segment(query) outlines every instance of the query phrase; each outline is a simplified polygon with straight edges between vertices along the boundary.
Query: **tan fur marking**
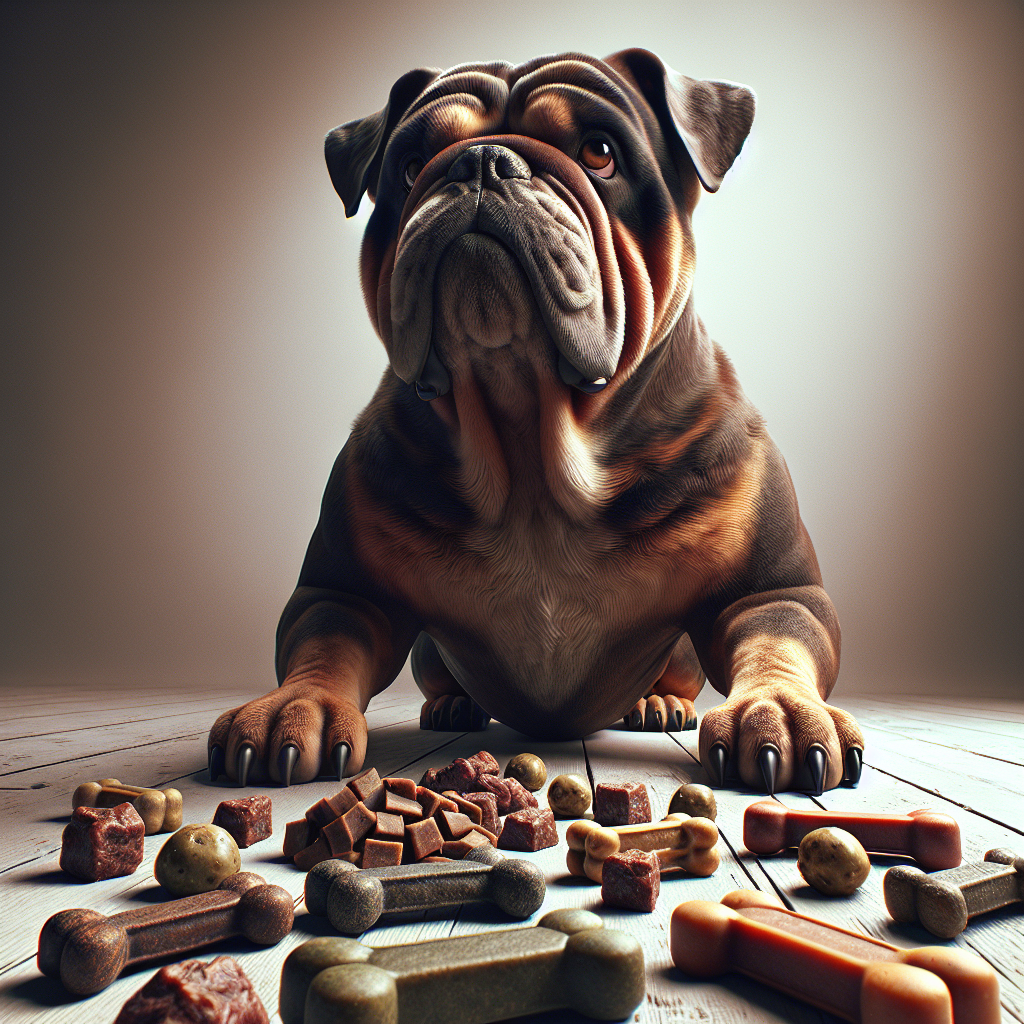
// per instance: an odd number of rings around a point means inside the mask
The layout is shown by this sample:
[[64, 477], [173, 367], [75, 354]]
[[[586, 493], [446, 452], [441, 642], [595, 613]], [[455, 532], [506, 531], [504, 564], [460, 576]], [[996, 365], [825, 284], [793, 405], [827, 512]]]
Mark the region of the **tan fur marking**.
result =
[[632, 233], [618, 220], [610, 218], [613, 242], [627, 300], [626, 307], [627, 313], [623, 350], [613, 383], [627, 379], [650, 350], [655, 301], [652, 287], [643, 253]]
[[733, 680], [730, 697], [738, 697], [769, 682], [784, 683], [787, 687], [809, 689], [817, 695], [817, 668], [812, 654], [803, 643], [792, 638], [781, 638], [765, 633], [748, 638], [738, 645], [731, 658], [731, 672]]
[[462, 464], [460, 492], [484, 521], [497, 522], [509, 497], [510, 486], [508, 465], [490, 416], [483, 402], [479, 387], [472, 375], [466, 373], [452, 392], [460, 425], [458, 443]]

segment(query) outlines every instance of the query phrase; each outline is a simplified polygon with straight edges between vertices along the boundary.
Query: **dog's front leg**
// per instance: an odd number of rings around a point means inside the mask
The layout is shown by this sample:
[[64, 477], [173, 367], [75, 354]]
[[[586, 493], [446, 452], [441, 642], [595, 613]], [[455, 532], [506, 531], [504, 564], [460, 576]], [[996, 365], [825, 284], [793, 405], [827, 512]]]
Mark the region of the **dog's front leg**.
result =
[[728, 699], [704, 715], [699, 736], [700, 759], [716, 784], [724, 782], [726, 765], [730, 762], [747, 785], [772, 792], [804, 786], [817, 793], [840, 784], [845, 774], [855, 783], [859, 777], [864, 740], [856, 721], [845, 711], [825, 704], [838, 674], [840, 638], [838, 620], [830, 600], [821, 586], [811, 585], [755, 594], [731, 604], [718, 614], [708, 636], [693, 635], [695, 646], [712, 684]]

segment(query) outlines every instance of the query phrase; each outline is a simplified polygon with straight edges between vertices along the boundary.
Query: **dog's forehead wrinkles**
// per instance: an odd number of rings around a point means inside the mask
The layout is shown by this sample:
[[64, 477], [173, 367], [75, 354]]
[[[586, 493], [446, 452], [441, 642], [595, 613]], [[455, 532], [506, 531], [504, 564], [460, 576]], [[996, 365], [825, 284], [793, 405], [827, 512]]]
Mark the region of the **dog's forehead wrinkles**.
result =
[[406, 112], [402, 121], [412, 120], [423, 109], [440, 101], [450, 103], [459, 101], [482, 105], [487, 112], [504, 111], [508, 97], [508, 85], [504, 79], [493, 74], [486, 66], [462, 65], [441, 75], [420, 94]]
[[592, 94], [611, 104], [626, 114], [636, 128], [643, 128], [642, 121], [624, 84], [620, 84], [619, 76], [606, 64], [599, 67], [574, 55], [568, 54], [566, 58], [543, 64], [512, 83], [508, 100], [510, 115], [521, 113], [535, 96], [549, 90], [562, 86], [579, 92]]

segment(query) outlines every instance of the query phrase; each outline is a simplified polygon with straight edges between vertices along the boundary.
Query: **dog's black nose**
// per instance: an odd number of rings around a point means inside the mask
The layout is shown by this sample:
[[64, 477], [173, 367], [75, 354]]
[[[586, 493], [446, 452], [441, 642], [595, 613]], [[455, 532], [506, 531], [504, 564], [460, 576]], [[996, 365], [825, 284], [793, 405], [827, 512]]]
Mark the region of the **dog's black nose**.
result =
[[497, 145], [479, 145], [468, 148], [459, 155], [449, 168], [446, 180], [454, 182], [476, 182], [484, 186], [496, 183], [503, 179], [517, 178], [529, 180], [531, 176], [530, 167], [522, 157], [508, 148]]

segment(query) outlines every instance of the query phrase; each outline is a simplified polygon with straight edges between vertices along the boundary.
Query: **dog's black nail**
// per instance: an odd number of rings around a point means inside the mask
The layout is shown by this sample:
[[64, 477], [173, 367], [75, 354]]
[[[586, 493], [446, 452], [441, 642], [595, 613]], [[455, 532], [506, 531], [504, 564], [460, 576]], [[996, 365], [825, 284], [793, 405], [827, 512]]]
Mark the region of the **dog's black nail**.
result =
[[642, 730], [644, 725], [644, 717], [638, 708], [634, 708], [629, 717], [629, 726], [632, 730], [637, 731]]
[[823, 793], [828, 763], [827, 753], [821, 745], [815, 743], [807, 750], [805, 761], [811, 780], [811, 791], [813, 796], [819, 796]]
[[247, 785], [248, 775], [255, 757], [255, 748], [250, 744], [243, 744], [239, 749], [237, 757], [236, 768], [237, 779], [239, 787], [244, 787]]
[[726, 764], [728, 755], [725, 743], [715, 742], [708, 751], [708, 764], [706, 768], [710, 777], [712, 784], [718, 787], [723, 786], [725, 782]]
[[670, 715], [668, 731], [681, 731], [683, 727], [683, 717], [681, 709], [677, 709]]
[[688, 713], [685, 726], [685, 730], [691, 730], [697, 728], [697, 716], [695, 711]]
[[606, 378], [601, 377], [591, 381], [583, 380], [576, 384], [577, 388], [587, 394], [594, 394], [600, 392], [607, 386], [608, 382]]
[[225, 758], [224, 749], [218, 745], [214, 745], [210, 748], [209, 755], [209, 772], [211, 781], [215, 781], [225, 771]]
[[780, 753], [777, 747], [773, 744], [768, 743], [763, 745], [757, 753], [757, 761], [761, 774], [764, 786], [768, 795], [774, 795], [780, 757]]
[[278, 760], [279, 773], [282, 783], [285, 787], [290, 787], [292, 773], [299, 756], [299, 748], [293, 744], [287, 744], [280, 749]]
[[862, 763], [863, 752], [861, 748], [855, 747], [851, 747], [846, 751], [845, 762], [845, 770], [846, 780], [849, 786], [856, 787], [860, 781], [862, 769]]
[[430, 385], [416, 380], [415, 387], [417, 396], [422, 400], [428, 402], [435, 400], [439, 395], [437, 389]]
[[343, 779], [350, 752], [350, 748], [348, 744], [344, 742], [339, 742], [334, 747], [331, 754], [331, 760], [332, 768], [339, 782]]

